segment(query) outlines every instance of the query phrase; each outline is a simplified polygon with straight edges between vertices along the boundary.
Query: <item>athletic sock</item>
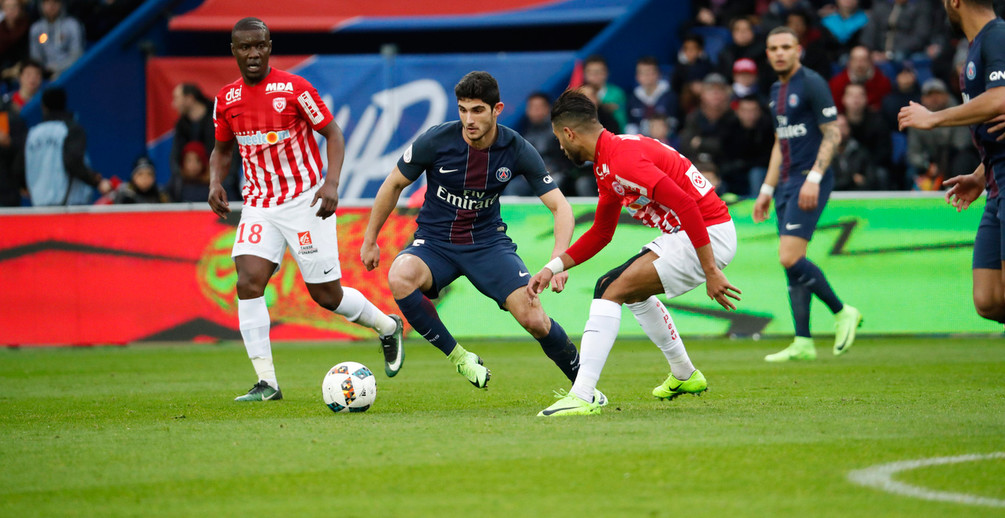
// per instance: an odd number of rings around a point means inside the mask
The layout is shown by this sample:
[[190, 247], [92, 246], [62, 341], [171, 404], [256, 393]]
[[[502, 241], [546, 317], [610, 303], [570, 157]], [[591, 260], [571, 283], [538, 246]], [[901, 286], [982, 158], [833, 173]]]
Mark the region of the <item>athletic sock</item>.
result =
[[270, 319], [267, 306], [264, 297], [252, 299], [238, 299], [238, 308], [239, 326], [246, 350], [260, 380], [264, 380], [272, 387], [278, 389], [278, 384], [273, 363], [269, 334], [270, 328]]
[[433, 303], [417, 289], [402, 299], [395, 300], [403, 315], [412, 327], [422, 336], [445, 354], [450, 355], [457, 343], [440, 319]]
[[670, 363], [672, 375], [678, 380], [685, 381], [691, 376], [695, 369], [687, 353], [682, 340], [665, 305], [654, 295], [644, 301], [627, 305], [648, 337], [657, 345]]
[[551, 327], [548, 335], [538, 340], [544, 352], [562, 371], [570, 381], [575, 381], [577, 372], [579, 368], [579, 353], [565, 331], [558, 323], [551, 319]]
[[621, 305], [614, 302], [602, 299], [594, 299], [591, 304], [589, 318], [586, 324], [581, 344], [580, 359], [580, 367], [574, 383], [570, 392], [584, 401], [592, 402], [594, 398], [594, 392], [602, 370], [616, 338], [620, 326], [621, 316]]
[[796, 336], [799, 337], [811, 338], [809, 325], [810, 315], [810, 304], [812, 295], [809, 289], [803, 284], [798, 282], [795, 274], [786, 268], [786, 273], [788, 280], [788, 292]]
[[787, 273], [794, 275], [797, 282], [802, 284], [827, 305], [831, 312], [835, 314], [843, 309], [843, 304], [837, 296], [820, 268], [805, 257], [803, 257], [790, 267], [786, 269]]
[[348, 321], [376, 330], [380, 336], [386, 336], [393, 333], [396, 329], [396, 322], [381, 311], [360, 292], [353, 288], [342, 286], [343, 296], [339, 305], [334, 312], [345, 317]]

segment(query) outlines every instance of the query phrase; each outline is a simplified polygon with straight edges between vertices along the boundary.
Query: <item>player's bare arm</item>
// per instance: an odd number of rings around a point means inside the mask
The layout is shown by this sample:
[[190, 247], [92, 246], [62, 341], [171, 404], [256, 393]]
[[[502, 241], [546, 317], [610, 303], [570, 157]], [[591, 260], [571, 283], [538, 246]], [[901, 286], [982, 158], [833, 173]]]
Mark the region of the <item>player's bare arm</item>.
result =
[[752, 217], [755, 223], [760, 223], [764, 221], [768, 218], [771, 205], [773, 192], [777, 185], [780, 175], [780, 165], [782, 160], [782, 156], [777, 137], [773, 146], [765, 179], [762, 185], [761, 190], [755, 202], [752, 213]]
[[326, 219], [334, 214], [338, 205], [338, 188], [344, 157], [344, 136], [336, 123], [332, 121], [319, 131], [326, 139], [326, 146], [328, 165], [325, 181], [316, 193], [310, 206], [313, 207], [320, 199], [321, 203], [318, 209], [316, 215], [322, 219]]
[[926, 130], [937, 127], [956, 126], [964, 126], [986, 122], [994, 118], [1005, 111], [1005, 86], [990, 88], [964, 104], [933, 112], [918, 103], [911, 101], [908, 106], [902, 107], [898, 115], [899, 130], [903, 131], [906, 127]]
[[984, 165], [980, 164], [972, 174], [956, 176], [945, 181], [943, 185], [949, 188], [945, 195], [946, 202], [956, 208], [958, 212], [965, 210], [984, 192], [986, 183]]
[[798, 204], [799, 208], [805, 211], [814, 210], [817, 206], [819, 195], [819, 183], [830, 164], [837, 148], [840, 143], [840, 132], [835, 121], [819, 125], [823, 137], [813, 167], [809, 173], [800, 190]]
[[[559, 189], [554, 189], [540, 196], [541, 201], [552, 213], [554, 220], [554, 238], [555, 242], [552, 254], [552, 258], [558, 257], [568, 249], [571, 241], [575, 223], [571, 207], [566, 199]], [[569, 274], [563, 271], [554, 277], [551, 289], [557, 293], [563, 290]]]
[[361, 259], [366, 269], [370, 271], [378, 267], [380, 262], [380, 249], [377, 243], [379, 233], [390, 214], [397, 204], [403, 190], [413, 182], [404, 176], [396, 166], [381, 185], [375, 198], [370, 214], [360, 251]]
[[224, 141], [216, 140], [214, 148], [211, 153], [210, 158], [210, 177], [208, 202], [214, 213], [221, 217], [225, 217], [227, 213], [231, 212], [225, 189], [222, 186], [222, 182], [228, 174], [231, 164], [234, 141]]
[[730, 283], [715, 261], [712, 249], [711, 244], [707, 244], [695, 249], [706, 277], [706, 288], [708, 296], [714, 300], [727, 310], [736, 310], [735, 304], [729, 300], [731, 298], [738, 301], [741, 300], [739, 296], [742, 292]]

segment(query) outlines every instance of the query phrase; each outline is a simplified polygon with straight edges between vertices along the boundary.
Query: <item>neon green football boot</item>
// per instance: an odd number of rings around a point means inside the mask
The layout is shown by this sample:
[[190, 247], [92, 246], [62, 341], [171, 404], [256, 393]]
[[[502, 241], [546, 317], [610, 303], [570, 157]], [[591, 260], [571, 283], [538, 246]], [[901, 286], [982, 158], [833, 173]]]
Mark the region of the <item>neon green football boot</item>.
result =
[[450, 354], [448, 358], [455, 366], [458, 373], [462, 375], [477, 388], [486, 388], [487, 384], [491, 378], [491, 373], [489, 369], [484, 367], [482, 359], [474, 353], [468, 352], [458, 344]]
[[560, 389], [555, 392], [555, 397], [559, 400], [536, 415], [540, 417], [555, 417], [577, 415], [591, 415], [601, 413], [601, 407], [598, 401], [591, 402], [587, 402], [572, 394]]
[[765, 356], [765, 361], [772, 362], [783, 362], [797, 360], [816, 360], [816, 352], [812, 338], [801, 337], [797, 336], [789, 346], [781, 351]]
[[687, 380], [682, 381], [677, 379], [671, 373], [668, 377], [662, 384], [653, 389], [652, 394], [656, 397], [660, 399], [672, 400], [683, 394], [690, 394], [699, 395], [703, 392], [708, 390], [707, 386], [707, 382], [701, 371], [696, 369]]
[[843, 309], [835, 314], [835, 341], [833, 350], [833, 354], [836, 356], [843, 354], [853, 345], [857, 328], [861, 326], [863, 319], [861, 312], [857, 309], [849, 305], [845, 304]]

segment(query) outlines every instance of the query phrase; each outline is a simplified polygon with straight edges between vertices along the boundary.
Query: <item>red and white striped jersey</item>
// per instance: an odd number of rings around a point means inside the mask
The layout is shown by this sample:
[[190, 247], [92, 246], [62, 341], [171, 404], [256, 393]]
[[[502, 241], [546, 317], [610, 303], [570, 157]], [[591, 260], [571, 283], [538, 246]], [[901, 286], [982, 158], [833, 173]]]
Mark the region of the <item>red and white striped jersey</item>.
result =
[[223, 87], [216, 96], [214, 108], [215, 138], [225, 142], [236, 138], [242, 160], [242, 168], [246, 181], [243, 191], [244, 204], [260, 207], [276, 206], [293, 199], [321, 182], [323, 163], [314, 132], [323, 128], [334, 119], [315, 89], [308, 81], [294, 74], [272, 68], [267, 76], [255, 86], [249, 86], [241, 79]]

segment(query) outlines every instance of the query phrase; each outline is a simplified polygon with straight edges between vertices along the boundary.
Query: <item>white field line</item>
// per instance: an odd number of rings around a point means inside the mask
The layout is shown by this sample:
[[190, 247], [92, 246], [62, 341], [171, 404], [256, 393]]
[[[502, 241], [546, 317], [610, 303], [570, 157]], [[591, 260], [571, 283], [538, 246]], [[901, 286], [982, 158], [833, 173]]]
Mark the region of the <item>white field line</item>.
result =
[[913, 486], [905, 483], [893, 480], [893, 476], [897, 473], [924, 467], [996, 459], [1005, 459], [1005, 452], [997, 452], [988, 454], [972, 454], [948, 457], [942, 457], [902, 461], [878, 465], [849, 472], [848, 479], [852, 482], [863, 486], [875, 488], [892, 493], [926, 500], [947, 502], [970, 505], [1005, 508], [1005, 500], [959, 493], [948, 492]]

